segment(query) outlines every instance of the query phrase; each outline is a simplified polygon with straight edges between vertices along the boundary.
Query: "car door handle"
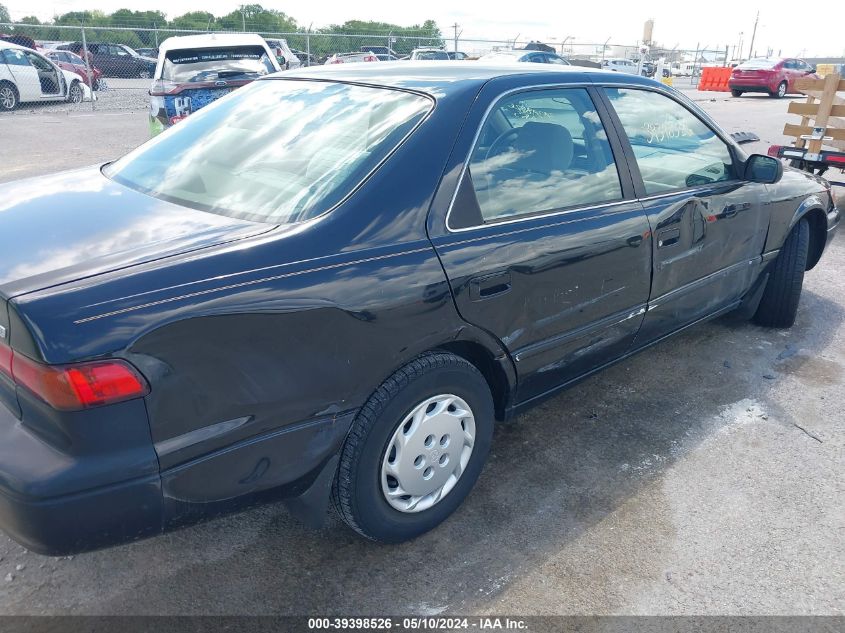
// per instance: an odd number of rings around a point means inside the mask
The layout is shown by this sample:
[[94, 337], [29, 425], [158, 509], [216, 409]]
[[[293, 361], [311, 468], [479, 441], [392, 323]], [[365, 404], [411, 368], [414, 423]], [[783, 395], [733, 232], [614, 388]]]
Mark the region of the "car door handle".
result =
[[742, 203], [738, 204], [729, 204], [725, 206], [722, 212], [722, 217], [726, 218], [730, 218], [736, 216], [740, 212], [746, 210], [751, 207], [750, 203]]
[[679, 242], [680, 236], [680, 228], [671, 228], [658, 232], [657, 236], [658, 240], [657, 244], [658, 248], [667, 247], [671, 246]]
[[473, 301], [480, 301], [506, 293], [511, 290], [511, 280], [509, 271], [501, 272], [476, 278], [470, 280], [470, 299]]

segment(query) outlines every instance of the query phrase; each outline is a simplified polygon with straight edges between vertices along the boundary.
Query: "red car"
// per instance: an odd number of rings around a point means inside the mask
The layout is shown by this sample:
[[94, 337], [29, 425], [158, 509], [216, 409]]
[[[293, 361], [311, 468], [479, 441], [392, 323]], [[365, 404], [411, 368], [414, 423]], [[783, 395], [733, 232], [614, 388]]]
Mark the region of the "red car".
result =
[[85, 84], [93, 87], [94, 91], [98, 89], [101, 75], [101, 71], [95, 67], [91, 66], [92, 76], [92, 80], [89, 84], [88, 75], [88, 71], [84, 60], [76, 54], [69, 51], [59, 50], [49, 50], [42, 53], [62, 69], [73, 72], [81, 76]]
[[800, 59], [790, 58], [773, 59], [765, 58], [758, 58], [744, 62], [733, 69], [729, 82], [729, 87], [733, 97], [739, 97], [745, 92], [766, 92], [774, 98], [780, 98], [794, 91], [794, 83], [796, 79], [810, 75], [816, 78], [815, 67]]

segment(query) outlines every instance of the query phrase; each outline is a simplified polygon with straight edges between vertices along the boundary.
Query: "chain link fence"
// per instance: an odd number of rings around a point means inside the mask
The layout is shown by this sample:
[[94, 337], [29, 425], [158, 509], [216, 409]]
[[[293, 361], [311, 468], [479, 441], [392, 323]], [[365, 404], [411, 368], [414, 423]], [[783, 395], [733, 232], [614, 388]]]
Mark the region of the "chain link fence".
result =
[[[217, 29], [208, 31], [107, 26], [40, 25], [1, 23], [0, 31], [0, 111], [18, 107], [35, 108], [40, 104], [59, 103], [59, 109], [142, 110], [149, 108], [149, 91], [160, 46], [168, 37], [211, 33], [234, 33]], [[493, 51], [527, 47], [556, 53], [576, 64], [598, 67], [613, 59], [637, 60], [642, 56], [637, 43], [581, 42], [569, 37], [557, 42], [533, 42], [522, 39], [500, 40], [477, 37], [445, 38], [438, 33], [422, 32], [396, 34], [389, 32], [354, 34], [309, 31], [288, 33], [258, 32], [270, 43], [283, 69], [328, 63], [336, 54], [371, 52], [381, 61], [404, 58], [417, 48], [446, 49], [453, 57], [474, 59]], [[665, 60], [665, 67], [676, 79], [675, 84], [695, 85], [702, 65], [723, 64], [728, 50], [697, 47], [693, 49], [651, 49], [648, 58]], [[5, 47], [4, 42], [17, 44], [27, 49]]]

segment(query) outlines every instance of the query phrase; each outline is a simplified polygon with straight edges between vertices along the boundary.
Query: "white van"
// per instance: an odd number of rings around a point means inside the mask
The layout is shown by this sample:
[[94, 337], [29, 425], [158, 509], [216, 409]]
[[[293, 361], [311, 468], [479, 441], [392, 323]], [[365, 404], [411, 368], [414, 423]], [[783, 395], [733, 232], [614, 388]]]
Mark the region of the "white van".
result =
[[170, 37], [161, 44], [150, 94], [150, 134], [155, 135], [199, 109], [236, 89], [253, 81], [258, 78], [281, 70], [275, 54], [264, 39], [256, 34], [212, 34]]

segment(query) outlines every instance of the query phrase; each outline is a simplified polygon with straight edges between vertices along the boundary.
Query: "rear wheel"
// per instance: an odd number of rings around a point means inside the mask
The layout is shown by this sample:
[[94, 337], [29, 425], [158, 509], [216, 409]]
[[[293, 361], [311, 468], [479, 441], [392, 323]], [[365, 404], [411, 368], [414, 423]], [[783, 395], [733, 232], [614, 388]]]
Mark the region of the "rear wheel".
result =
[[12, 84], [8, 82], [0, 82], [0, 110], [5, 111], [11, 111], [17, 108], [19, 101], [19, 96], [16, 87]]
[[741, 97], [743, 93], [743, 91], [735, 89], [731, 89], [731, 93], [732, 97]]
[[786, 95], [787, 91], [787, 81], [782, 81], [777, 87], [775, 91], [769, 94], [772, 98], [782, 98]]
[[754, 320], [757, 324], [769, 327], [786, 328], [791, 327], [795, 321], [801, 294], [809, 244], [809, 225], [806, 219], [802, 219], [791, 231], [775, 261], [760, 303], [754, 316]]
[[342, 450], [338, 472], [333, 489], [334, 504], [344, 521], [359, 534], [380, 542], [397, 543], [414, 538], [434, 528], [454, 512], [468, 494], [480, 473], [489, 451], [493, 428], [493, 404], [489, 387], [480, 372], [468, 361], [448, 353], [436, 352], [422, 355], [398, 370], [375, 391], [356, 417]]

